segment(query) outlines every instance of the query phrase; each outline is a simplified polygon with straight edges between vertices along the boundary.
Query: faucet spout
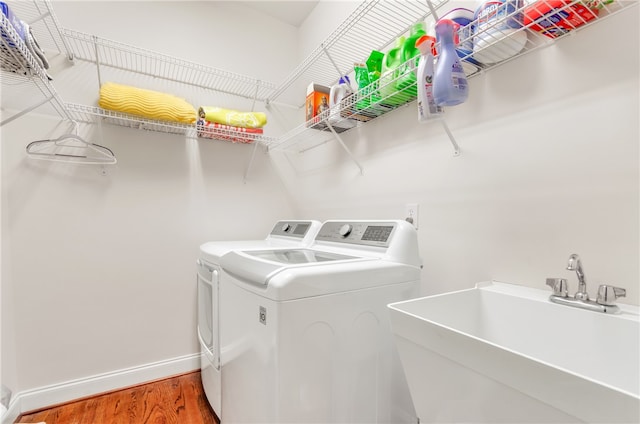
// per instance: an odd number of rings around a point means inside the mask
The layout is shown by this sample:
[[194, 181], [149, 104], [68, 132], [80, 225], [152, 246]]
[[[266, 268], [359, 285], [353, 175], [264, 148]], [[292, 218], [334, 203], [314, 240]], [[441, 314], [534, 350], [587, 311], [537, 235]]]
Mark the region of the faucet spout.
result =
[[586, 301], [590, 299], [589, 298], [586, 287], [586, 280], [584, 272], [580, 258], [577, 254], [572, 254], [569, 258], [567, 270], [574, 271], [576, 272], [579, 284], [578, 289], [574, 297], [577, 299]]

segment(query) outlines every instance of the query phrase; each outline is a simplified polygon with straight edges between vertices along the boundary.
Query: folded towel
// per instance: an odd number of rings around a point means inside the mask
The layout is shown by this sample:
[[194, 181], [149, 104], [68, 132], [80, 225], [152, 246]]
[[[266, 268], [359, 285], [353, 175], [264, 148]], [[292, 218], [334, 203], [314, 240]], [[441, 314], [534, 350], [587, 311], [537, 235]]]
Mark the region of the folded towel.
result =
[[262, 128], [267, 122], [267, 118], [265, 114], [261, 112], [241, 112], [229, 109], [225, 109], [217, 107], [201, 106], [198, 111], [198, 116], [206, 121], [243, 128]]
[[102, 108], [126, 113], [151, 119], [192, 124], [196, 121], [196, 112], [193, 106], [183, 99], [169, 94], [108, 82], [101, 85], [99, 104]]
[[27, 35], [26, 33], [25, 43], [32, 54], [41, 67], [45, 69], [49, 69], [49, 63], [42, 49], [38, 43], [32, 31], [31, 27], [26, 24], [24, 25], [27, 30]]
[[212, 139], [224, 140], [233, 142], [248, 143], [253, 143], [257, 137], [264, 133], [262, 128], [246, 128], [230, 126], [207, 121], [201, 118], [197, 122], [197, 136]]

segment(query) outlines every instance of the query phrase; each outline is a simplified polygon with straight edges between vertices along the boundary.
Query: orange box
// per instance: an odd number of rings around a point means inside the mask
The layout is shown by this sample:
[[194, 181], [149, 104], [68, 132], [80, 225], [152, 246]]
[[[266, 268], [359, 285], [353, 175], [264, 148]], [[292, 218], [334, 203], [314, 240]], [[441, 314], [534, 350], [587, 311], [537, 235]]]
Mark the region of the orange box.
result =
[[[305, 107], [305, 116], [306, 126], [311, 126], [328, 117], [329, 105], [329, 98], [330, 88], [319, 84], [312, 83], [308, 86]], [[323, 112], [327, 112], [324, 115], [320, 116]]]

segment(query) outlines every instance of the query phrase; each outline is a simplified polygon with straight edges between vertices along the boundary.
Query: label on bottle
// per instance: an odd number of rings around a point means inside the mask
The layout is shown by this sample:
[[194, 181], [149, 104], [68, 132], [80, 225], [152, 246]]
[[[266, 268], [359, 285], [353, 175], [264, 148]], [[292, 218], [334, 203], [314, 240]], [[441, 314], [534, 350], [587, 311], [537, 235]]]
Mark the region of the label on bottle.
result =
[[425, 89], [427, 102], [427, 106], [430, 114], [434, 115], [442, 113], [442, 108], [436, 105], [433, 94], [433, 76], [428, 74], [425, 78]]

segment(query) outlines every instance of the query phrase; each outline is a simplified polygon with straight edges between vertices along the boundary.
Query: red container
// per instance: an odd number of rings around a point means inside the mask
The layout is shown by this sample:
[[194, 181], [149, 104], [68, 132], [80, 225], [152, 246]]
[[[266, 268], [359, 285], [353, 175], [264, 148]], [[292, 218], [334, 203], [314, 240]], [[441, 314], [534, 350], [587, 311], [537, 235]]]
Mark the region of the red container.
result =
[[523, 22], [524, 26], [541, 33], [551, 38], [555, 38], [564, 34], [596, 18], [599, 12], [598, 6], [599, 1], [583, 1], [575, 3], [571, 0], [539, 0], [526, 7], [524, 11]]

